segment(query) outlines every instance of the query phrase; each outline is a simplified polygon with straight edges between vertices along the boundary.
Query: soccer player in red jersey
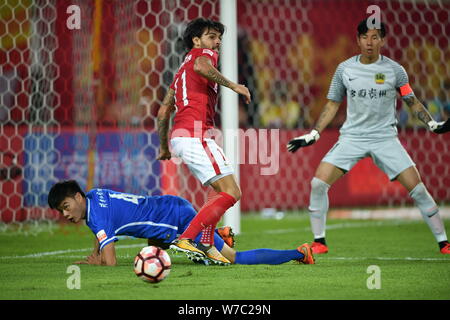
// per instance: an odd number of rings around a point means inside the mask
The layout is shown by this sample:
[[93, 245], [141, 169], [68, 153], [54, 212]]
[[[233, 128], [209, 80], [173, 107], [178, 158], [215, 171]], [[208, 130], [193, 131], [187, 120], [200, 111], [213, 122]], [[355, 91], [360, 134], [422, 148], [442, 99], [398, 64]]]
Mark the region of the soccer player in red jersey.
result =
[[[169, 160], [173, 154], [181, 159], [202, 184], [211, 186], [214, 190], [213, 194], [199, 211], [188, 227], [173, 245], [173, 249], [185, 252], [195, 258], [207, 257], [225, 265], [231, 263], [214, 246], [214, 230], [224, 213], [240, 199], [241, 192], [233, 174], [233, 169], [227, 160], [222, 150], [211, 137], [210, 133], [214, 127], [215, 106], [217, 101], [218, 85], [225, 86], [243, 96], [246, 103], [250, 103], [251, 97], [247, 87], [233, 82], [224, 77], [217, 69], [218, 58], [224, 26], [219, 22], [200, 18], [190, 22], [187, 26], [183, 36], [184, 45], [189, 51], [186, 55], [184, 61], [179, 68], [158, 112], [158, 129], [160, 141], [159, 160]], [[172, 112], [176, 112], [170, 140], [173, 153], [169, 152], [169, 123]], [[203, 235], [199, 245], [195, 245], [193, 241], [203, 230]]]

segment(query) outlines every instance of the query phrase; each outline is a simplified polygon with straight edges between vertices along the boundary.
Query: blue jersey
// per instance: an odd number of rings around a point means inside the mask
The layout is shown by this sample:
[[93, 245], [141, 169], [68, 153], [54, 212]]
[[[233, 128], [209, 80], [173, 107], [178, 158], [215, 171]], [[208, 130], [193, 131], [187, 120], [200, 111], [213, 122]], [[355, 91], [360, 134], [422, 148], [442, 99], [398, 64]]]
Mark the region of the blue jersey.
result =
[[137, 238], [158, 239], [166, 243], [171, 242], [176, 239], [178, 233], [183, 231], [180, 226], [180, 221], [185, 221], [185, 218], [180, 218], [180, 214], [183, 216], [188, 215], [192, 218], [195, 212], [190, 203], [186, 200], [179, 197], [167, 195], [161, 196], [142, 196], [118, 192], [106, 189], [93, 189], [86, 194], [87, 206], [86, 224], [96, 236], [100, 245], [100, 251], [108, 243], [118, 240], [117, 235], [125, 235], [132, 236]]

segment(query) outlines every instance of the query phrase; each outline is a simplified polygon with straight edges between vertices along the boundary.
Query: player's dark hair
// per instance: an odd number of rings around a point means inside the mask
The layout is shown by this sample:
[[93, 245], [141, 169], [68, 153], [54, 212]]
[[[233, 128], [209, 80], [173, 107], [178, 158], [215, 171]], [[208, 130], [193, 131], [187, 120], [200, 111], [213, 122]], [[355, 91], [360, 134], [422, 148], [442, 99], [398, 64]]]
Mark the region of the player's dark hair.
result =
[[186, 49], [190, 50], [193, 48], [194, 44], [192, 40], [193, 38], [198, 37], [200, 38], [203, 33], [206, 29], [213, 29], [217, 31], [222, 35], [223, 35], [225, 28], [223, 24], [219, 22], [208, 19], [202, 18], [198, 18], [188, 23], [183, 35], [183, 43]]
[[[358, 37], [362, 35], [367, 33], [369, 29], [367, 25], [367, 22], [368, 18], [367, 18], [363, 20], [358, 24], [357, 31]], [[384, 38], [386, 35], [386, 25], [382, 22], [380, 22], [380, 29], [377, 29], [381, 38]]]
[[53, 185], [49, 192], [48, 197], [48, 204], [51, 209], [56, 209], [66, 197], [74, 197], [76, 193], [80, 193], [84, 197], [86, 197], [85, 194], [79, 185], [76, 180], [66, 180], [64, 181], [60, 181]]

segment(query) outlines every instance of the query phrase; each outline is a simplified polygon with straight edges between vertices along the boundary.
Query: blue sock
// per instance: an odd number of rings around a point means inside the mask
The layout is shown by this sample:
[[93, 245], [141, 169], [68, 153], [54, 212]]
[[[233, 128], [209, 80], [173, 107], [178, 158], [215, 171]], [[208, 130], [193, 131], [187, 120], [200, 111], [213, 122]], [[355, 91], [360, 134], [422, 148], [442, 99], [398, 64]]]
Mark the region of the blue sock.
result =
[[255, 249], [247, 251], [237, 252], [236, 251], [235, 264], [251, 265], [256, 264], [268, 264], [272, 265], [281, 264], [292, 260], [304, 258], [304, 255], [296, 250], [284, 250], [262, 249]]

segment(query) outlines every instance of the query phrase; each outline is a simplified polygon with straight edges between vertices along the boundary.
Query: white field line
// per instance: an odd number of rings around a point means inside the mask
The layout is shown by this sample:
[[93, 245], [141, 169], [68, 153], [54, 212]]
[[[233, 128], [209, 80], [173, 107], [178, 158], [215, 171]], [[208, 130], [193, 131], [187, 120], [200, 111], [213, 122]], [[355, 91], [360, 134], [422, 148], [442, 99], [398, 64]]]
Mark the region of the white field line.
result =
[[[187, 256], [183, 253], [174, 251], [170, 249], [167, 250], [172, 260], [180, 258], [181, 259], [185, 259], [186, 257]], [[64, 254], [66, 255], [56, 255], [53, 257], [61, 258], [74, 259], [78, 259], [82, 260], [86, 258], [86, 255], [68, 255]], [[135, 257], [135, 255], [129, 254], [125, 254], [119, 255], [121, 254], [116, 254], [116, 257], [120, 259], [130, 259], [132, 262]], [[138, 248], [142, 247], [144, 246], [138, 246], [140, 247]]]
[[[334, 260], [345, 261], [368, 260], [391, 261], [446, 261], [450, 263], [450, 257], [446, 259], [447, 258], [429, 258], [407, 257], [326, 257], [321, 254], [318, 259], [316, 255], [315, 258], [320, 260]], [[84, 255], [56, 255], [56, 257], [60, 257], [74, 259], [83, 259], [87, 257]], [[126, 255], [115, 255], [121, 259], [130, 259], [135, 257], [128, 254]], [[171, 256], [172, 260], [177, 253], [179, 258], [184, 258], [186, 257], [176, 252], [175, 252]]]
[[[415, 221], [385, 221], [354, 223], [342, 223], [327, 225], [326, 230], [352, 228], [369, 227], [390, 226], [394, 226], [404, 224], [415, 223]], [[91, 248], [85, 248], [81, 249], [70, 249], [36, 253], [24, 255], [6, 256], [0, 256], [0, 259], [10, 259], [33, 258], [41, 258], [47, 256], [58, 256], [79, 258], [85, 256], [67, 256], [66, 253], [89, 252], [93, 249]], [[424, 258], [402, 257], [395, 258], [389, 257], [328, 257], [320, 256], [320, 259], [331, 260], [397, 260], [430, 261], [450, 261], [449, 259], [437, 258]], [[305, 231], [310, 231], [310, 227], [306, 227], [303, 229], [281, 229], [264, 231], [265, 234], [274, 234], [294, 232]], [[146, 244], [140, 243], [141, 244], [119, 245], [114, 246], [117, 249], [137, 248]], [[240, 233], [243, 234], [250, 234], [248, 233]]]
[[[8, 259], [29, 258], [40, 258], [46, 256], [57, 256], [64, 255], [68, 253], [85, 252], [89, 252], [93, 250], [92, 248], [86, 248], [82, 249], [73, 249], [61, 250], [46, 252], [36, 253], [24, 255], [18, 256], [20, 255], [12, 256], [0, 256], [0, 259]], [[118, 249], [128, 248], [143, 247], [144, 244], [140, 243], [142, 244], [120, 245], [116, 245], [115, 248]]]
[[[394, 220], [392, 221], [373, 221], [354, 223], [349, 222], [343, 223], [330, 224], [326, 226], [326, 230], [340, 229], [353, 228], [370, 227], [389, 226], [394, 226], [415, 223], [418, 221], [410, 221]], [[293, 228], [287, 229], [283, 229], [269, 230], [263, 232], [269, 234], [278, 234], [283, 233], [298, 232], [302, 231], [307, 232], [311, 232], [310, 227], [306, 227], [302, 229]], [[257, 233], [261, 233], [256, 231], [254, 232], [247, 232], [244, 234]]]
[[[406, 257], [324, 257], [321, 255], [319, 259], [322, 260], [367, 260], [396, 261], [445, 261], [450, 262], [450, 258], [428, 258]], [[317, 258], [317, 255], [315, 255], [315, 258]]]

